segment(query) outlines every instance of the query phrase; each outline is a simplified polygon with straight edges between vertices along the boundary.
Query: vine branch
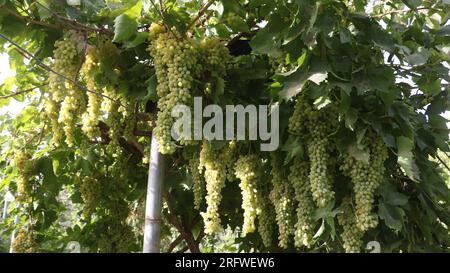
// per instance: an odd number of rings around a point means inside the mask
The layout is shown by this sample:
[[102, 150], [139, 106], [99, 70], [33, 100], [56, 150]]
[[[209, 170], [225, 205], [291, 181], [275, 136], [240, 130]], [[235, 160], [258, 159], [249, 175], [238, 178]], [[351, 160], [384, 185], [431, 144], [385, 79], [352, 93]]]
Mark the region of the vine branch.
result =
[[47, 85], [48, 84], [43, 84], [41, 85], [32, 87], [32, 88], [27, 89], [15, 92], [11, 92], [11, 94], [0, 96], [0, 99], [5, 99], [26, 93], [28, 93], [34, 90], [42, 87]]
[[449, 171], [450, 171], [450, 167], [441, 159], [439, 155], [436, 154], [436, 157], [445, 168]]
[[216, 0], [209, 0], [207, 4], [204, 5], [198, 13], [196, 17], [190, 22], [186, 29], [187, 30], [189, 30], [200, 18], [215, 1]]
[[422, 10], [433, 10], [433, 8], [423, 7], [418, 7], [414, 9], [403, 9], [391, 10], [387, 12], [380, 14], [373, 15], [370, 17], [376, 18], [383, 17], [389, 15], [395, 14], [404, 13], [412, 12]]
[[109, 34], [113, 34], [113, 32], [109, 29], [93, 27], [82, 24], [75, 20], [70, 19], [66, 17], [60, 15], [56, 13], [38, 1], [34, 2], [39, 5], [43, 8], [50, 12], [53, 16], [59, 20], [69, 24], [75, 29], [80, 30], [96, 32]]
[[[164, 26], [173, 34], [176, 39], [180, 39], [179, 38], [173, 30], [167, 25], [165, 16], [161, 5], [161, 9], [158, 9], [157, 5], [155, 4], [154, 0], [150, 0], [151, 3], [154, 8], [159, 14], [161, 17], [163, 21]], [[162, 1], [161, 4], [162, 6]]]

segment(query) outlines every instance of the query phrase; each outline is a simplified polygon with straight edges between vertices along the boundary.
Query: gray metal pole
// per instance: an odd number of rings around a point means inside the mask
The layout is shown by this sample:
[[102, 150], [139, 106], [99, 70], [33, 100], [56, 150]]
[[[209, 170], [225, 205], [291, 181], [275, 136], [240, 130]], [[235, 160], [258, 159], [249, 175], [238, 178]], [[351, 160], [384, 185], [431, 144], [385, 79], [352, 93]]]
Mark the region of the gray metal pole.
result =
[[15, 228], [12, 233], [11, 238], [11, 240], [10, 251], [8, 252], [13, 253], [14, 253], [12, 246], [14, 239], [15, 241], [15, 236], [17, 228], [17, 224], [18, 224], [20, 219], [19, 215], [16, 215], [15, 218], [14, 222]]
[[6, 219], [7, 215], [8, 202], [5, 197], [4, 203], [4, 207], [2, 217], [4, 219]]
[[160, 237], [161, 215], [162, 189], [164, 170], [164, 161], [162, 156], [158, 151], [158, 145], [154, 133], [152, 133], [148, 181], [147, 194], [146, 201], [145, 222], [144, 234], [143, 253], [160, 253]]

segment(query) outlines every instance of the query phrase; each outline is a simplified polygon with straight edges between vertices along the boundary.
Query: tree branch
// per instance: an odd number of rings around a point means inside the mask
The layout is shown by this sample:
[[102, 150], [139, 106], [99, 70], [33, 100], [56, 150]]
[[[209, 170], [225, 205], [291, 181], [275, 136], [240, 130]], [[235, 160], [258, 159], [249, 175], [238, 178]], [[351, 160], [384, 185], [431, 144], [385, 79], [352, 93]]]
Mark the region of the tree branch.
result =
[[450, 171], [450, 169], [448, 165], [441, 159], [439, 155], [436, 154], [437, 159], [438, 159], [443, 166], [449, 171]]
[[167, 250], [167, 253], [171, 253], [175, 248], [177, 246], [183, 241], [183, 238], [181, 234], [180, 234], [169, 246]]
[[[170, 193], [167, 191], [164, 192], [164, 197], [166, 200], [167, 205], [170, 212], [168, 216], [169, 219], [171, 223], [180, 233], [186, 242], [190, 251], [193, 253], [200, 253], [199, 245], [195, 239], [191, 231], [192, 226], [186, 228], [186, 224], [174, 214], [173, 215], [174, 211], [172, 210], [171, 199]], [[194, 220], [193, 224], [197, 222]]]

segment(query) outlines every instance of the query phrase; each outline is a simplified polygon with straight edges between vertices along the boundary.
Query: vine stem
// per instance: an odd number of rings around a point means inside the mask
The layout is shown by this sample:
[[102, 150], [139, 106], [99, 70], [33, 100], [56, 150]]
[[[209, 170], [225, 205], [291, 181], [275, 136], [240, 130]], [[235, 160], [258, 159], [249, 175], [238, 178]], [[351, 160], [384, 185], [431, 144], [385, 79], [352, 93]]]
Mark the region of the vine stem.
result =
[[162, 1], [160, 2], [161, 8], [162, 9], [158, 9], [157, 5], [155, 4], [154, 0], [150, 0], [151, 3], [154, 8], [160, 15], [163, 21], [164, 26], [168, 29], [177, 40], [179, 39], [178, 35], [167, 25], [166, 21], [162, 8]]
[[371, 16], [371, 17], [376, 18], [383, 17], [387, 15], [402, 13], [413, 12], [413, 11], [426, 10], [432, 10], [432, 8], [424, 7], [418, 7], [414, 9], [407, 9], [391, 10], [387, 12], [384, 13]]
[[78, 30], [82, 30], [89, 31], [104, 33], [113, 34], [111, 30], [103, 28], [98, 28], [85, 25], [80, 23], [76, 21], [60, 15], [56, 13], [38, 1], [35, 2], [35, 3], [50, 12], [53, 16], [62, 21], [69, 24], [74, 28]]
[[207, 10], [215, 1], [216, 0], [209, 0], [207, 4], [204, 5], [198, 13], [196, 17], [190, 22], [186, 29], [188, 31], [199, 19]]
[[437, 159], [438, 159], [443, 166], [449, 171], [450, 171], [450, 167], [441, 159], [439, 155], [436, 154]]
[[16, 96], [22, 94], [27, 93], [39, 88], [46, 86], [48, 84], [43, 84], [41, 85], [32, 87], [32, 88], [27, 89], [15, 92], [10, 92], [12, 93], [7, 95], [1, 96], [0, 95], [0, 99], [5, 99]]
[[26, 56], [24, 56], [31, 60], [36, 60], [40, 65], [42, 67], [48, 71], [70, 82], [80, 89], [87, 92], [95, 94], [102, 97], [110, 100], [115, 103], [119, 104], [120, 106], [125, 107], [121, 102], [112, 98], [108, 96], [95, 91], [93, 91], [87, 88], [82, 85], [77, 81], [66, 76], [54, 70], [47, 65], [41, 60], [21, 46], [8, 37], [0, 33], [0, 37], [8, 41], [9, 42], [19, 50], [23, 52]]
[[[112, 33], [109, 29], [104, 29], [96, 28], [84, 25], [78, 22], [62, 16], [56, 14], [45, 6], [43, 7], [45, 8], [51, 12], [53, 16], [57, 17], [59, 19], [69, 24], [52, 24], [37, 20], [34, 19], [29, 16], [23, 16], [18, 13], [7, 7], [3, 6], [2, 8], [11, 15], [19, 19], [28, 23], [54, 29], [60, 29], [65, 27], [69, 25], [74, 29], [78, 30], [91, 31], [106, 33]], [[41, 5], [43, 5], [38, 2], [35, 2]]]

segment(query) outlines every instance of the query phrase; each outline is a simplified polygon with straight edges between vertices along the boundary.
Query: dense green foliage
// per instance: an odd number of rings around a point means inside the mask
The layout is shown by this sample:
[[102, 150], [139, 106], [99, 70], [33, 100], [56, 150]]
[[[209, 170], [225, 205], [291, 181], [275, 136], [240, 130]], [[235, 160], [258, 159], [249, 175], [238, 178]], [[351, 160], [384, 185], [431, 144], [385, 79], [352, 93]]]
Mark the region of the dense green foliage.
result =
[[[20, 1], [0, 0], [0, 51], [8, 54], [11, 68], [17, 73], [0, 84], [0, 106], [7, 106], [14, 100], [26, 102], [26, 106], [18, 115], [0, 115], [0, 192], [12, 191], [17, 199], [9, 208], [9, 217], [0, 221], [0, 236], [8, 237], [14, 228], [13, 217], [20, 214], [17, 240], [12, 244], [17, 251], [62, 252], [69, 241], [78, 241], [85, 252], [137, 252], [141, 248], [150, 137], [154, 128], [167, 168], [164, 179], [163, 232], [163, 251], [270, 251], [355, 252], [364, 251], [368, 241], [378, 241], [383, 252], [448, 252], [450, 244], [450, 197], [448, 168], [449, 132], [443, 113], [449, 111], [450, 1], [393, 0], [389, 1], [274, 0], [158, 1], [84, 0], [78, 6], [55, 0]], [[278, 105], [280, 110], [280, 148], [273, 152], [259, 152], [259, 141], [176, 141], [170, 137], [171, 109], [179, 103], [191, 105], [194, 96], [202, 96], [204, 104]], [[213, 246], [219, 239], [226, 242], [224, 247]], [[230, 235], [238, 247], [230, 246]]]

